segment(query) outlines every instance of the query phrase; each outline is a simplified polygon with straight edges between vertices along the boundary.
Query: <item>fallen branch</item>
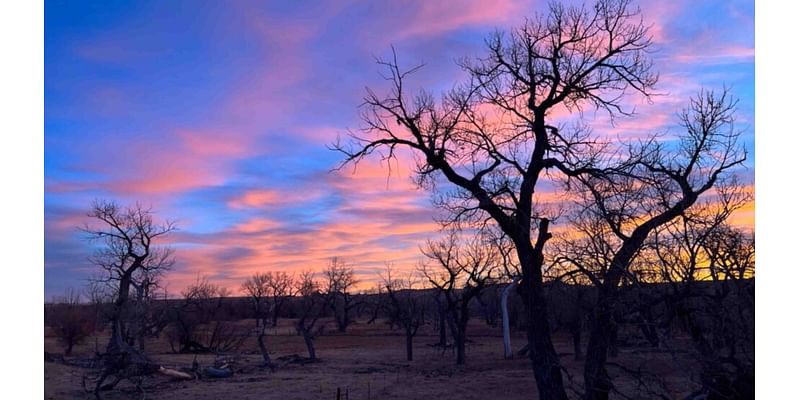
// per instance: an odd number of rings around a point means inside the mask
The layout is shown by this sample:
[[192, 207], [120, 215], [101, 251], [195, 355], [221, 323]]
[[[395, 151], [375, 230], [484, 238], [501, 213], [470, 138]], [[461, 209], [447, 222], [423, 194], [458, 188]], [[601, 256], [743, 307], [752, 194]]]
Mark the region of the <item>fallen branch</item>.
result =
[[193, 375], [173, 369], [166, 368], [162, 366], [158, 371], [159, 373], [176, 379], [187, 380], [191, 380], [196, 378]]

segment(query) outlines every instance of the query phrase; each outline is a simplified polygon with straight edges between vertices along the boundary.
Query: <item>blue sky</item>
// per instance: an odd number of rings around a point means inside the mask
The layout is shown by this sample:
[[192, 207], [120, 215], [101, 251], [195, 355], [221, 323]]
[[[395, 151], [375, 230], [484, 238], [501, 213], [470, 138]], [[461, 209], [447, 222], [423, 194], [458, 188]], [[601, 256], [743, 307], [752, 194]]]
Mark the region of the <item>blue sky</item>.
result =
[[[373, 58], [389, 55], [393, 44], [403, 65], [426, 64], [414, 77], [414, 84], [436, 93], [451, 87], [463, 75], [453, 61], [463, 56], [479, 56], [483, 50], [482, 38], [495, 29], [509, 29], [545, 7], [544, 2], [504, 0], [487, 7], [484, 1], [470, 0], [439, 4], [432, 2], [289, 2], [265, 5], [260, 2], [147, 1], [45, 2], [45, 297], [82, 285], [94, 270], [87, 260], [92, 250], [76, 227], [90, 221], [85, 216], [93, 198], [114, 199], [126, 205], [136, 201], [151, 205], [159, 216], [177, 220], [180, 230], [169, 242], [177, 251], [178, 264], [167, 280], [173, 293], [201, 273], [235, 289], [244, 277], [257, 270], [294, 270], [321, 267], [329, 257], [340, 255], [366, 273], [381, 269], [385, 260], [410, 269], [418, 258], [418, 244], [437, 231], [429, 196], [410, 183], [408, 165], [395, 165], [391, 178], [376, 158], [357, 170], [332, 171], [342, 156], [326, 148], [340, 135], [360, 126], [359, 107], [366, 87], [386, 89]], [[727, 84], [739, 100], [739, 117], [751, 155], [745, 176], [752, 176], [754, 131], [754, 3], [737, 1], [673, 2], [641, 1], [641, 7], [655, 40], [654, 67], [660, 72], [659, 97], [636, 106], [640, 116], [615, 128], [632, 133], [673, 129], [674, 114], [700, 87], [719, 88]], [[752, 214], [746, 214], [738, 223], [752, 226]]]

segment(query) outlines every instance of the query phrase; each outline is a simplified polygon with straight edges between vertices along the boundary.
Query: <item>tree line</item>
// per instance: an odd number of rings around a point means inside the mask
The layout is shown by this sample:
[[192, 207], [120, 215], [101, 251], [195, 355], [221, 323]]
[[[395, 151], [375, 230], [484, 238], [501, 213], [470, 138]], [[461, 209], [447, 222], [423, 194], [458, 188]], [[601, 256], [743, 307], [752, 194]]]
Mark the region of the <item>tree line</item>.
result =
[[[319, 335], [344, 333], [353, 322], [370, 324], [383, 323], [405, 336], [406, 361], [414, 361], [414, 340], [421, 329], [428, 336], [438, 333], [438, 341], [428, 344], [453, 353], [456, 365], [467, 363], [470, 323], [479, 320], [508, 334], [510, 329], [527, 331], [531, 324], [518, 286], [519, 264], [510, 254], [511, 245], [501, 235], [453, 232], [437, 240], [429, 240], [420, 250], [425, 259], [411, 271], [387, 263], [378, 283], [369, 290], [355, 290], [358, 280], [353, 267], [339, 258], [332, 258], [321, 272], [306, 271], [296, 274], [267, 271], [253, 274], [242, 282], [239, 296], [202, 276], [182, 290], [178, 299], [156, 291], [142, 303], [132, 300], [128, 307], [135, 311], [118, 316], [116, 285], [92, 279], [83, 294], [90, 301], [80, 302], [81, 295], [73, 291], [53, 300], [45, 309], [45, 319], [69, 355], [73, 347], [94, 333], [119, 325], [123, 342], [140, 356], [146, 358], [145, 339], [165, 338], [174, 353], [212, 353], [221, 355], [239, 352], [247, 341], [254, 337], [263, 361], [258, 366], [274, 371], [279, 366], [270, 355], [281, 350], [270, 345], [270, 329], [278, 326], [279, 319], [288, 319], [307, 347], [307, 356], [300, 362], [313, 362], [318, 359], [315, 341]], [[616, 357], [620, 344], [643, 337], [651, 347], [677, 353], [686, 350], [680, 339], [687, 334], [693, 343], [695, 360], [702, 366], [697, 375], [698, 382], [732, 396], [749, 390], [753, 369], [754, 244], [752, 236], [722, 224], [701, 228], [687, 221], [672, 223], [650, 240], [620, 288], [619, 304], [613, 316], [614, 327], [609, 336], [609, 357]], [[564, 253], [546, 262], [544, 296], [552, 303], [548, 323], [552, 333], [561, 331], [572, 336], [574, 359], [583, 360], [588, 350], [580, 337], [592, 328], [594, 306], [600, 297], [598, 288], [583, 276], [581, 268], [602, 268], [601, 253], [587, 251], [588, 239], [559, 241]], [[647, 390], [663, 393], [657, 378], [612, 364], [616, 371], [648, 382]], [[530, 353], [529, 343], [511, 350], [503, 349], [506, 359]], [[136, 378], [125, 370], [110, 372], [115, 378]], [[106, 354], [101, 351], [95, 342], [95, 353]]]

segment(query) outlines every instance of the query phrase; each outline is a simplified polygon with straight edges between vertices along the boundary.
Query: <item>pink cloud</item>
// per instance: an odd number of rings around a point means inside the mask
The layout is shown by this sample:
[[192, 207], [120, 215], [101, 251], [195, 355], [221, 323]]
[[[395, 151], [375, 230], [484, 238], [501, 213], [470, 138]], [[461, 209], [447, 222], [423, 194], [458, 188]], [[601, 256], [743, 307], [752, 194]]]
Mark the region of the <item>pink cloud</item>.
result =
[[270, 205], [274, 205], [283, 202], [284, 198], [282, 194], [275, 190], [251, 190], [246, 192], [241, 196], [231, 200], [228, 202], [228, 206], [232, 208], [261, 208]]
[[746, 46], [736, 45], [730, 46], [716, 47], [709, 48], [705, 46], [701, 52], [699, 48], [691, 49], [685, 53], [678, 54], [672, 58], [678, 62], [689, 63], [695, 65], [699, 64], [712, 63], [716, 64], [722, 61], [745, 61], [755, 59], [755, 48]]
[[419, 2], [412, 15], [400, 29], [396, 36], [399, 40], [414, 36], [430, 36], [447, 32], [470, 26], [489, 25], [504, 25], [524, 14], [525, 2], [511, 0], [495, 1], [490, 4], [484, 1], [472, 0], [443, 2], [427, 1]]
[[105, 186], [115, 193], [128, 194], [167, 195], [194, 189], [222, 184], [225, 180], [229, 170], [225, 163], [230, 156], [241, 156], [241, 153], [231, 154], [227, 151], [217, 152], [208, 152], [206, 145], [201, 144], [203, 139], [199, 137], [188, 141], [184, 139], [188, 136], [184, 135], [176, 142], [159, 143], [145, 140], [127, 144], [125, 158], [118, 160], [113, 159], [114, 154], [109, 154], [100, 161], [100, 165], [95, 164], [96, 169], [110, 175], [112, 180]]
[[203, 156], [243, 157], [253, 154], [252, 138], [242, 135], [237, 135], [229, 131], [194, 131], [182, 130], [177, 132], [177, 136], [180, 138], [182, 146], [194, 155]]

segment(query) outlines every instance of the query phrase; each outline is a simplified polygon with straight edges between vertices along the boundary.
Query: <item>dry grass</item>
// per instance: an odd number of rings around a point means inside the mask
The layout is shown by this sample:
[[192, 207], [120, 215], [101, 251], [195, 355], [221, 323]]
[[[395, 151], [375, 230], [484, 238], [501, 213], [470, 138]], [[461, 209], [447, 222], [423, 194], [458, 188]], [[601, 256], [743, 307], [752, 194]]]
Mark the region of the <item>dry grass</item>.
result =
[[[319, 337], [316, 344], [320, 362], [305, 365], [293, 364], [285, 365], [273, 373], [256, 367], [260, 359], [254, 339], [246, 343], [236, 361], [237, 373], [230, 379], [175, 382], [160, 376], [147, 378], [145, 385], [147, 398], [154, 399], [335, 399], [337, 387], [352, 400], [371, 399], [536, 399], [536, 388], [528, 359], [503, 360], [502, 343], [499, 330], [475, 321], [470, 328], [472, 335], [467, 351], [467, 366], [454, 366], [454, 353], [429, 346], [438, 339], [433, 332], [422, 332], [415, 340], [415, 361], [405, 362], [405, 340], [400, 331], [390, 331], [385, 324], [354, 324], [346, 335], [331, 334]], [[636, 347], [624, 348], [614, 361], [633, 368], [644, 365], [663, 379], [675, 398], [685, 395], [689, 389], [684, 364], [669, 354]], [[49, 362], [45, 364], [45, 399], [79, 399], [92, 398], [81, 389], [82, 369]], [[306, 355], [301, 337], [295, 335], [290, 321], [284, 320], [268, 339], [273, 358], [293, 354]], [[162, 340], [153, 340], [148, 344], [148, 352], [155, 361], [167, 366], [190, 365], [194, 355], [170, 354], [168, 344]], [[579, 387], [582, 363], [574, 361], [571, 346], [563, 336], [555, 335], [556, 346], [565, 368], [573, 378], [575, 387]], [[125, 399], [142, 397], [131, 385], [120, 385], [120, 390], [104, 394], [106, 399]], [[74, 350], [75, 357], [89, 357], [94, 351], [94, 337]], [[646, 398], [641, 392], [637, 395], [634, 382], [628, 378], [619, 380], [620, 387], [635, 398]], [[57, 353], [61, 350], [55, 339], [46, 335], [44, 350]], [[214, 360], [214, 355], [198, 355], [200, 365], [211, 365]], [[524, 344], [524, 337], [519, 333], [512, 339], [516, 349]], [[97, 338], [101, 348], [107, 338], [102, 336]]]

